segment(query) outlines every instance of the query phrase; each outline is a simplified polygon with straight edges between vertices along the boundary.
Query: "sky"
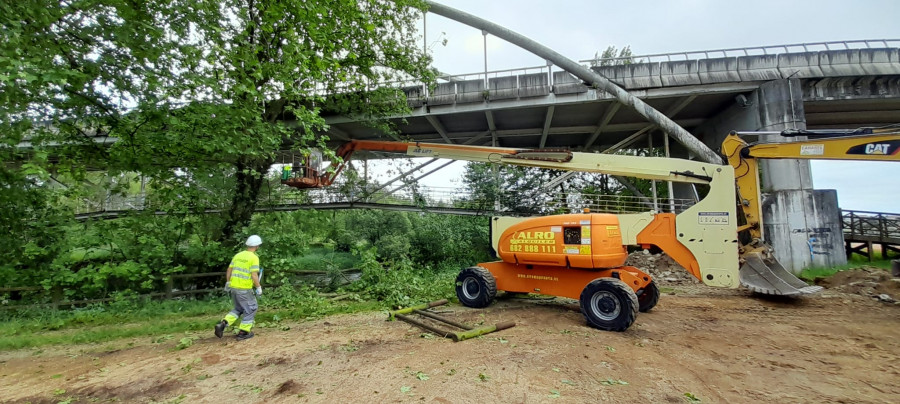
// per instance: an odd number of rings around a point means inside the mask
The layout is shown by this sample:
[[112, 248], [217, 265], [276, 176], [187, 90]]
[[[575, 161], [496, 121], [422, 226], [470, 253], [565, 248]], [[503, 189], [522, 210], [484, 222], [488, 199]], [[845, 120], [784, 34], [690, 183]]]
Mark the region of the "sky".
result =
[[[726, 1], [720, 0], [542, 0], [437, 0], [443, 4], [494, 22], [542, 44], [573, 60], [589, 59], [610, 45], [620, 48], [629, 45], [635, 55], [673, 52], [864, 39], [900, 39], [900, 0], [805, 0], [801, 1], [781, 0]], [[900, 212], [900, 187], [885, 186], [885, 178], [900, 178], [900, 163], [868, 162], [812, 162], [815, 189], [838, 189], [840, 207], [844, 209]], [[484, 71], [484, 41], [481, 31], [434, 14], [426, 16], [423, 46], [428, 46], [438, 70], [452, 75]], [[545, 65], [543, 59], [491, 35], [487, 39], [487, 69], [494, 70]], [[421, 181], [424, 185], [448, 185], [457, 181], [463, 163], [457, 163]]]

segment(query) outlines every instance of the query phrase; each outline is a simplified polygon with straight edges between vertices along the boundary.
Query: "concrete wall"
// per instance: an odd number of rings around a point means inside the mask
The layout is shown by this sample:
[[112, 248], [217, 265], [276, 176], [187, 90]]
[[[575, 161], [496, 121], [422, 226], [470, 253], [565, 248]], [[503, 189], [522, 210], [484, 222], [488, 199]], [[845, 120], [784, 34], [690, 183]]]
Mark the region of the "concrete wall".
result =
[[519, 86], [516, 76], [504, 76], [506, 77], [489, 78], [488, 83], [489, 90], [488, 97], [489, 100], [509, 99], [514, 99], [518, 97]]
[[526, 97], [545, 96], [549, 94], [551, 90], [548, 74], [542, 73], [535, 73], [531, 74], [526, 74], [518, 75], [519, 91], [519, 97]]
[[786, 191], [775, 191], [769, 194], [762, 207], [766, 219], [764, 230], [780, 262], [791, 272], [797, 273], [804, 268], [813, 267], [828, 267], [846, 264], [840, 213], [836, 190], [788, 190]]
[[565, 71], [553, 72], [553, 83], [552, 92], [558, 95], [567, 94], [576, 94], [588, 92], [588, 88], [580, 79]]
[[485, 98], [485, 82], [481, 79], [475, 79], [473, 80], [464, 80], [456, 83], [457, 88], [456, 103], [464, 103], [483, 102]]

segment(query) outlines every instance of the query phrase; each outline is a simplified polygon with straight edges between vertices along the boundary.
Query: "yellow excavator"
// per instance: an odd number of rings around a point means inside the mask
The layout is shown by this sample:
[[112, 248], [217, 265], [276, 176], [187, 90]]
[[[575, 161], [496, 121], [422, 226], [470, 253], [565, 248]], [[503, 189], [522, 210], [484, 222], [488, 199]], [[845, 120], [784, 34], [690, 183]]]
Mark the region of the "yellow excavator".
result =
[[[795, 142], [768, 144], [748, 144], [740, 137], [752, 133], [732, 133], [723, 141], [722, 150], [729, 164], [721, 165], [673, 158], [645, 157], [574, 152], [566, 149], [524, 149], [411, 142], [353, 141], [344, 144], [336, 153], [346, 163], [355, 151], [374, 151], [400, 153], [413, 157], [429, 157], [610, 174], [656, 180], [708, 185], [709, 191], [703, 199], [678, 214], [651, 212], [631, 214], [582, 213], [529, 218], [496, 217], [492, 219], [492, 245], [500, 260], [463, 269], [456, 279], [457, 296], [462, 304], [471, 307], [485, 307], [492, 302], [498, 290], [515, 293], [536, 293], [578, 299], [588, 325], [604, 330], [623, 331], [633, 323], [637, 314], [652, 309], [659, 300], [659, 291], [650, 275], [637, 268], [624, 265], [627, 254], [626, 246], [656, 247], [665, 252], [694, 276], [709, 286], [735, 288], [742, 285], [758, 293], [793, 296], [817, 293], [822, 287], [808, 285], [790, 273], [774, 258], [772, 249], [764, 242], [757, 158], [868, 160], [900, 161], [900, 131], [863, 129], [855, 131], [789, 131], [780, 134], [787, 136], [806, 136], [810, 139]], [[298, 188], [316, 188], [330, 185], [343, 169], [343, 163], [326, 173], [309, 164], [304, 164], [299, 176], [285, 171], [281, 183]]]
[[[746, 222], [737, 231], [749, 233], [750, 241], [742, 246], [742, 258], [745, 267], [751, 267], [755, 270], [740, 270], [741, 284], [754, 291], [762, 293], [772, 293], [762, 285], [779, 285], [781, 281], [785, 282], [776, 291], [790, 290], [790, 285], [803, 286], [792, 276], [775, 279], [770, 274], [786, 272], [772, 256], [772, 250], [765, 242], [761, 205], [759, 173], [759, 159], [853, 160], [876, 161], [900, 161], [900, 127], [882, 128], [861, 128], [853, 130], [787, 130], [779, 132], [731, 132], [722, 143], [721, 151], [735, 171], [736, 196]], [[806, 137], [806, 139], [791, 142], [747, 144], [745, 136], [778, 135], [785, 137]], [[765, 271], [763, 266], [767, 266], [774, 271]]]

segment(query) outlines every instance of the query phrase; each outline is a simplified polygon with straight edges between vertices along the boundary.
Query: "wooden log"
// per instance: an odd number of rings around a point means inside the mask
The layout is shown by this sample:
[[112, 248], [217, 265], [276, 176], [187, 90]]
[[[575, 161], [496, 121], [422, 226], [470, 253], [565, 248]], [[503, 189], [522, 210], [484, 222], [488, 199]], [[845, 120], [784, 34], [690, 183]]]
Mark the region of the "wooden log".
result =
[[455, 334], [451, 332], [443, 330], [413, 319], [408, 317], [401, 314], [395, 314], [395, 317], [400, 320], [417, 326], [433, 333], [439, 336], [447, 338], [453, 338]]
[[470, 330], [473, 328], [468, 326], [437, 315], [433, 313], [417, 309], [413, 311], [416, 313], [433, 319], [456, 327], [465, 330]]
[[422, 310], [446, 304], [449, 302], [445, 299], [440, 300], [436, 301], [415, 306], [413, 306], [394, 311], [389, 312], [389, 316], [388, 321], [392, 321], [397, 314], [407, 314], [411, 313], [415, 310]]
[[505, 329], [515, 326], [515, 322], [505, 322], [489, 326], [482, 327], [474, 329], [468, 331], [458, 332], [453, 333], [451, 337], [457, 342]]
[[0, 293], [5, 292], [12, 292], [31, 291], [44, 290], [44, 288], [42, 287], [9, 287], [11, 288], [3, 287], [5, 288], [0, 288]]

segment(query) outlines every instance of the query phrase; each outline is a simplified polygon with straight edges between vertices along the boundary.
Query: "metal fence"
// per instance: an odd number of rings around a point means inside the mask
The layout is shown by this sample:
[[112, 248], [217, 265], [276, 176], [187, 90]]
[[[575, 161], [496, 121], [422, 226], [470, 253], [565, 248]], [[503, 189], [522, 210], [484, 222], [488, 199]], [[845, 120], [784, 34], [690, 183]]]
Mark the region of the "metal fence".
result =
[[[655, 205], [651, 198], [645, 197], [554, 192], [537, 193], [527, 197], [527, 201], [516, 199], [526, 197], [502, 192], [490, 198], [473, 195], [469, 190], [451, 187], [430, 187], [420, 186], [389, 190], [358, 187], [335, 186], [327, 188], [297, 191], [293, 190], [261, 196], [256, 207], [260, 210], [269, 210], [273, 207], [285, 210], [299, 209], [337, 203], [379, 205], [397, 205], [424, 208], [451, 208], [475, 210], [499, 214], [506, 212], [522, 214], [509, 206], [528, 207], [527, 211], [533, 213], [560, 213], [579, 212], [585, 209], [598, 213], [632, 213], [653, 211], [678, 213], [693, 205], [695, 201], [688, 199], [658, 199]], [[77, 217], [97, 216], [104, 213], [138, 211], [158, 211], [163, 215], [170, 204], [154, 201], [145, 194], [129, 196], [109, 196], [101, 200], [84, 203], [73, 210]], [[210, 198], [206, 200], [193, 200], [192, 205], [199, 211], [216, 212], [227, 207], [221, 198]]]
[[596, 58], [580, 60], [579, 63], [599, 64], [604, 61], [613, 64], [625, 60], [635, 63], [643, 63], [667, 61], [693, 60], [726, 57], [764, 55], [774, 55], [788, 53], [858, 49], [900, 47], [900, 39], [879, 39], [877, 40], [853, 40], [822, 42], [803, 43], [779, 45], [733, 48], [727, 48], [710, 50], [692, 51], [637, 55], [626, 57], [604, 58]]

